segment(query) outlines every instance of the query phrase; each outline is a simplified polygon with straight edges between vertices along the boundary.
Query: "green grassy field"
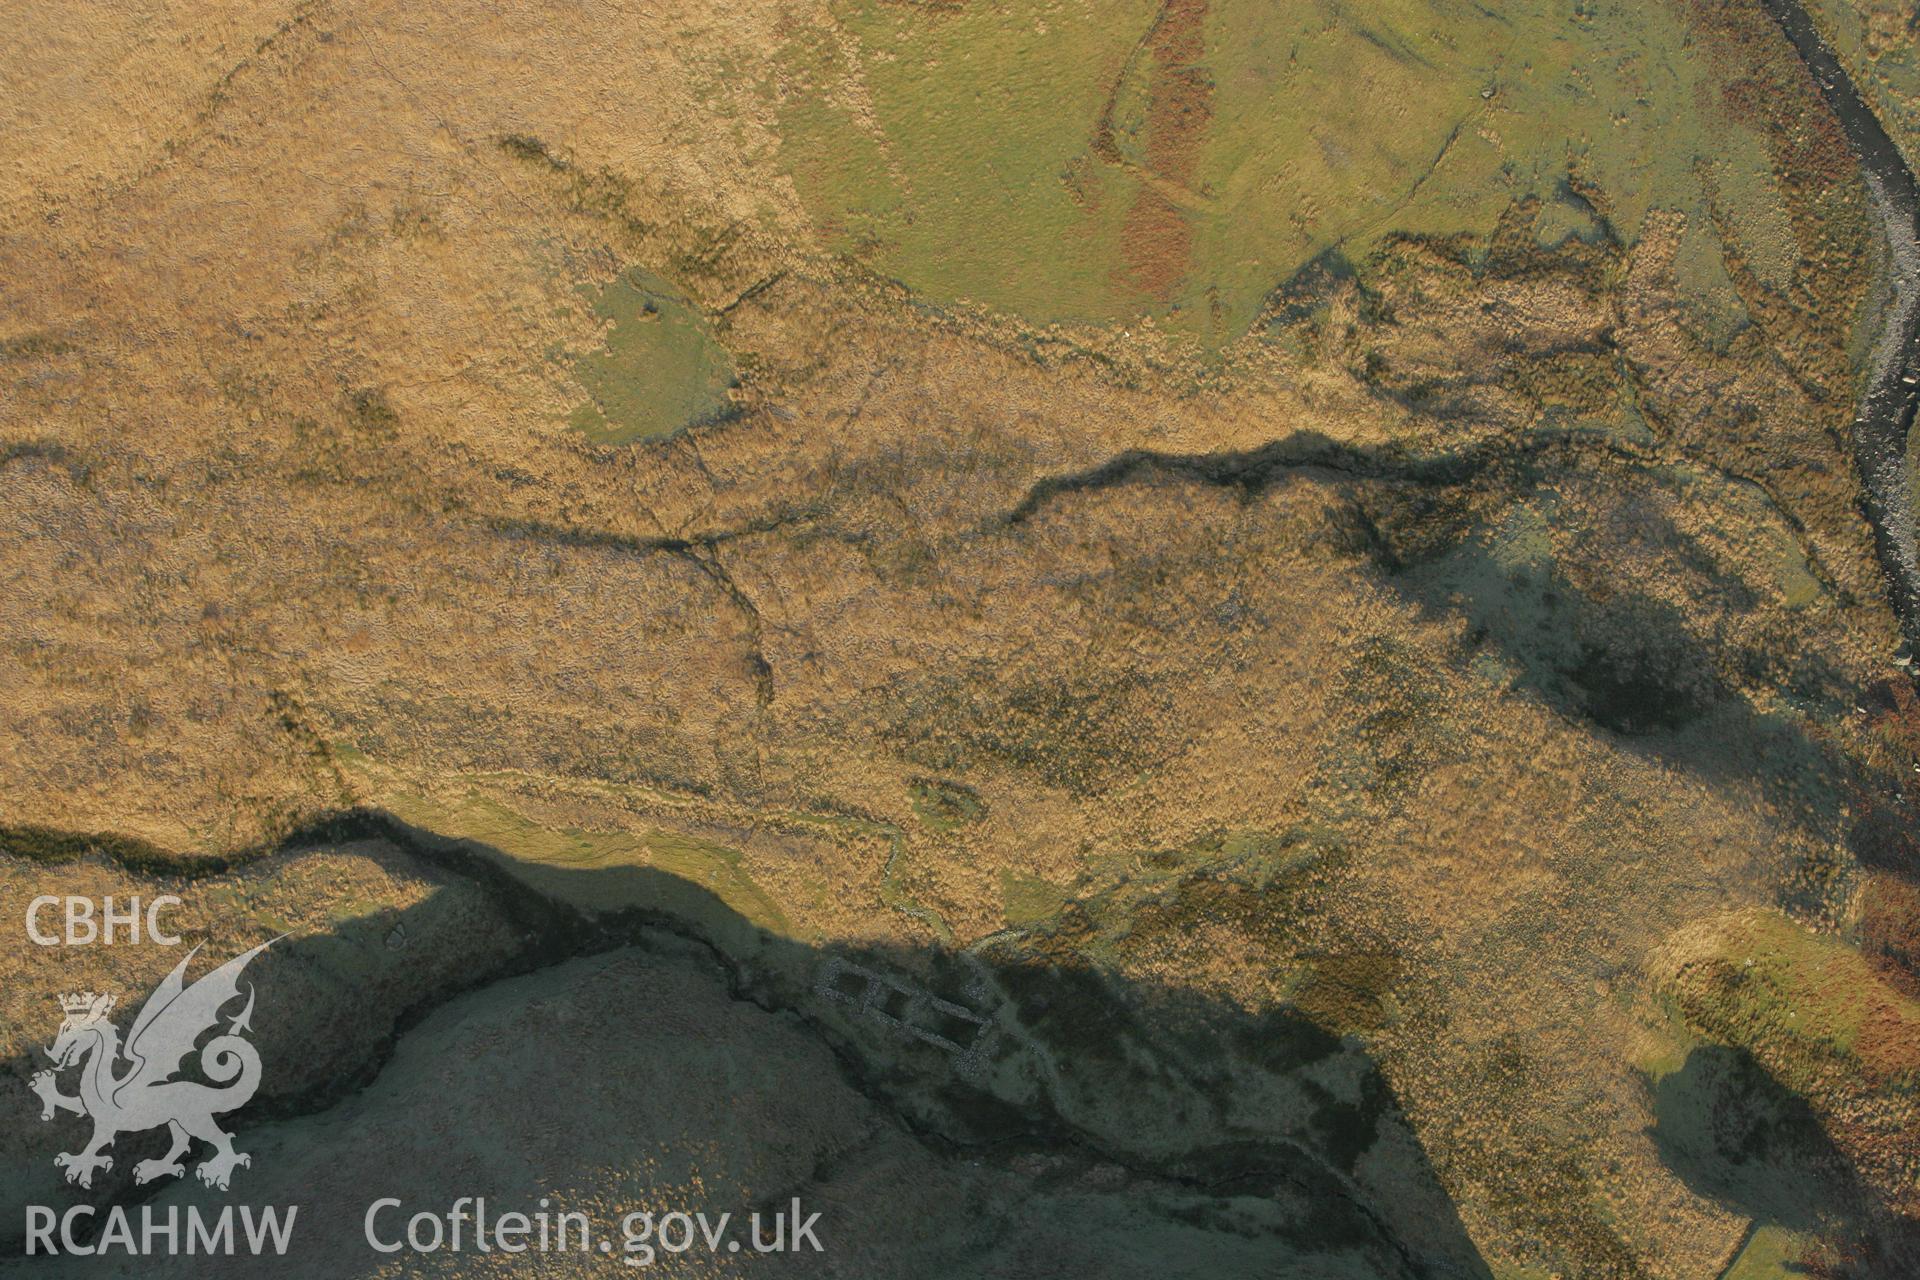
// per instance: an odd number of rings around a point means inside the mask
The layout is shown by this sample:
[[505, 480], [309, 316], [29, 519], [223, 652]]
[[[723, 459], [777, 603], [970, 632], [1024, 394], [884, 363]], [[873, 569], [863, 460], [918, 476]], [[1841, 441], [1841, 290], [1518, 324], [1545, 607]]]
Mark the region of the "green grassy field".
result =
[[714, 338], [705, 317], [660, 278], [635, 267], [599, 291], [592, 304], [595, 315], [609, 324], [603, 350], [580, 359], [574, 370], [592, 398], [575, 409], [569, 422], [597, 444], [622, 444], [662, 436], [724, 411], [733, 375], [729, 354]]
[[781, 117], [784, 163], [833, 248], [943, 303], [973, 303], [1043, 322], [1106, 324], [1146, 315], [1215, 349], [1246, 332], [1268, 293], [1315, 256], [1335, 247], [1356, 261], [1392, 235], [1487, 234], [1507, 204], [1530, 193], [1551, 199], [1572, 184], [1597, 196], [1618, 234], [1630, 240], [1649, 209], [1679, 208], [1697, 229], [1680, 265], [1684, 282], [1724, 332], [1740, 322], [1707, 212], [1722, 212], [1743, 256], [1763, 279], [1784, 280], [1795, 251], [1758, 122], [1720, 109], [1699, 39], [1671, 9], [1620, 4], [1474, 6], [1449, 0], [1399, 0], [1358, 10], [1332, 4], [1278, 8], [1245, 0], [1094, 6], [1066, 0], [1023, 0], [962, 10], [844, 0], [835, 32], [811, 30], [788, 43]]

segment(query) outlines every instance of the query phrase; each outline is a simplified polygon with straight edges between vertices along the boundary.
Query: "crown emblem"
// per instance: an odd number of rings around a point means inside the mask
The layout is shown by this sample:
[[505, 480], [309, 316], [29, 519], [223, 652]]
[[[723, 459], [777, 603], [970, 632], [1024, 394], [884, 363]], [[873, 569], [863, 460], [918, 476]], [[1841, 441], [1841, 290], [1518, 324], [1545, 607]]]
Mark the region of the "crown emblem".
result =
[[114, 1001], [112, 996], [90, 992], [83, 992], [63, 995], [59, 997], [61, 1008], [70, 1017], [92, 1012], [104, 1014]]

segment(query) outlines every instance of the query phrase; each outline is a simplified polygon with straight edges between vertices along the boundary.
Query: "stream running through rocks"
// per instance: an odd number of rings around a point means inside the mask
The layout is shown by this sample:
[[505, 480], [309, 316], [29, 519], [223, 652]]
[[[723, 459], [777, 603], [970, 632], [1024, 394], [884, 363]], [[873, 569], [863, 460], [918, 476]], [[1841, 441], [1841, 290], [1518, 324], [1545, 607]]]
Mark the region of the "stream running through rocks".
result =
[[1891, 300], [1886, 309], [1884, 327], [1869, 356], [1866, 382], [1853, 425], [1853, 449], [1865, 492], [1863, 507], [1874, 531], [1876, 546], [1916, 675], [1920, 673], [1920, 548], [1916, 547], [1914, 476], [1906, 451], [1920, 401], [1920, 187], [1906, 161], [1798, 0], [1761, 0], [1798, 53], [1845, 132], [1879, 214], [1890, 251]]

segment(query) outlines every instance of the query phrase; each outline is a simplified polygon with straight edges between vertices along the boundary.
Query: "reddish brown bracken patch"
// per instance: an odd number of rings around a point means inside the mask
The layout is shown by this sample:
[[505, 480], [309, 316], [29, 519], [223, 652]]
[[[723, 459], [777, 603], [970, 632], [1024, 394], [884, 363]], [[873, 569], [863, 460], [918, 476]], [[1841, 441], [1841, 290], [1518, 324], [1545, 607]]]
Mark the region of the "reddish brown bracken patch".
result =
[[1920, 1024], [1905, 1015], [1902, 1009], [1890, 1001], [1875, 1001], [1865, 1015], [1855, 1042], [1855, 1050], [1864, 1066], [1879, 1081], [1912, 1081], [1920, 1076]]
[[[1143, 44], [1152, 61], [1145, 137], [1146, 167], [1150, 173], [1182, 188], [1191, 186], [1212, 115], [1213, 84], [1202, 62], [1207, 0], [1167, 0]], [[1191, 215], [1154, 187], [1143, 185], [1130, 209], [1121, 233], [1121, 265], [1116, 274], [1124, 286], [1160, 301], [1170, 301], [1190, 268], [1193, 234]], [[1096, 150], [1103, 140], [1111, 150], [1110, 127], [1103, 117]]]
[[1865, 877], [1860, 899], [1862, 949], [1889, 983], [1909, 996], [1920, 1000], [1920, 886], [1900, 876], [1877, 872]]
[[1920, 698], [1907, 681], [1882, 681], [1867, 691], [1864, 701], [1869, 714], [1866, 757], [1872, 781], [1856, 790], [1853, 801], [1856, 815], [1847, 842], [1865, 872], [1859, 899], [1862, 950], [1893, 986], [1920, 999], [1920, 802], [1920, 787], [1915, 786], [1915, 765], [1920, 762]]
[[1721, 82], [1721, 101], [1730, 117], [1763, 125], [1760, 132], [1774, 157], [1777, 176], [1784, 182], [1818, 192], [1857, 178], [1858, 167], [1839, 122], [1820, 98], [1807, 71], [1761, 6], [1730, 0], [1693, 0], [1682, 8]]

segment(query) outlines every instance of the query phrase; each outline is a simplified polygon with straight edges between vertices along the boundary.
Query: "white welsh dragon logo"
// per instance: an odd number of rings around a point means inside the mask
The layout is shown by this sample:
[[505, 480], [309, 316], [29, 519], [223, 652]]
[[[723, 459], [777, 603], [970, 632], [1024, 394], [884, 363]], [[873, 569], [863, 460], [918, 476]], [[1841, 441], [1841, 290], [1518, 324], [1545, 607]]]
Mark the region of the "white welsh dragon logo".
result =
[[[104, 1153], [119, 1134], [167, 1126], [172, 1144], [164, 1157], [140, 1161], [133, 1170], [137, 1184], [185, 1173], [181, 1159], [195, 1138], [212, 1145], [214, 1152], [197, 1166], [196, 1175], [211, 1188], [227, 1189], [234, 1168], [251, 1164], [212, 1117], [241, 1107], [253, 1096], [260, 1082], [260, 1057], [244, 1037], [254, 1005], [250, 987], [245, 1008], [199, 1050], [200, 1070], [213, 1085], [173, 1078], [202, 1035], [217, 1024], [221, 1008], [238, 996], [241, 970], [271, 942], [245, 952], [187, 986], [183, 977], [197, 947], [153, 990], [135, 1019], [123, 1048], [108, 1016], [116, 998], [89, 992], [59, 998], [65, 1017], [48, 1055], [54, 1067], [36, 1073], [30, 1084], [43, 1102], [43, 1121], [64, 1110], [93, 1119], [94, 1134], [82, 1150], [53, 1158], [70, 1182], [89, 1188], [95, 1169], [111, 1169], [113, 1159]], [[73, 1065], [81, 1067], [77, 1096], [59, 1093], [57, 1073]], [[129, 1066], [115, 1071], [123, 1057]]]

